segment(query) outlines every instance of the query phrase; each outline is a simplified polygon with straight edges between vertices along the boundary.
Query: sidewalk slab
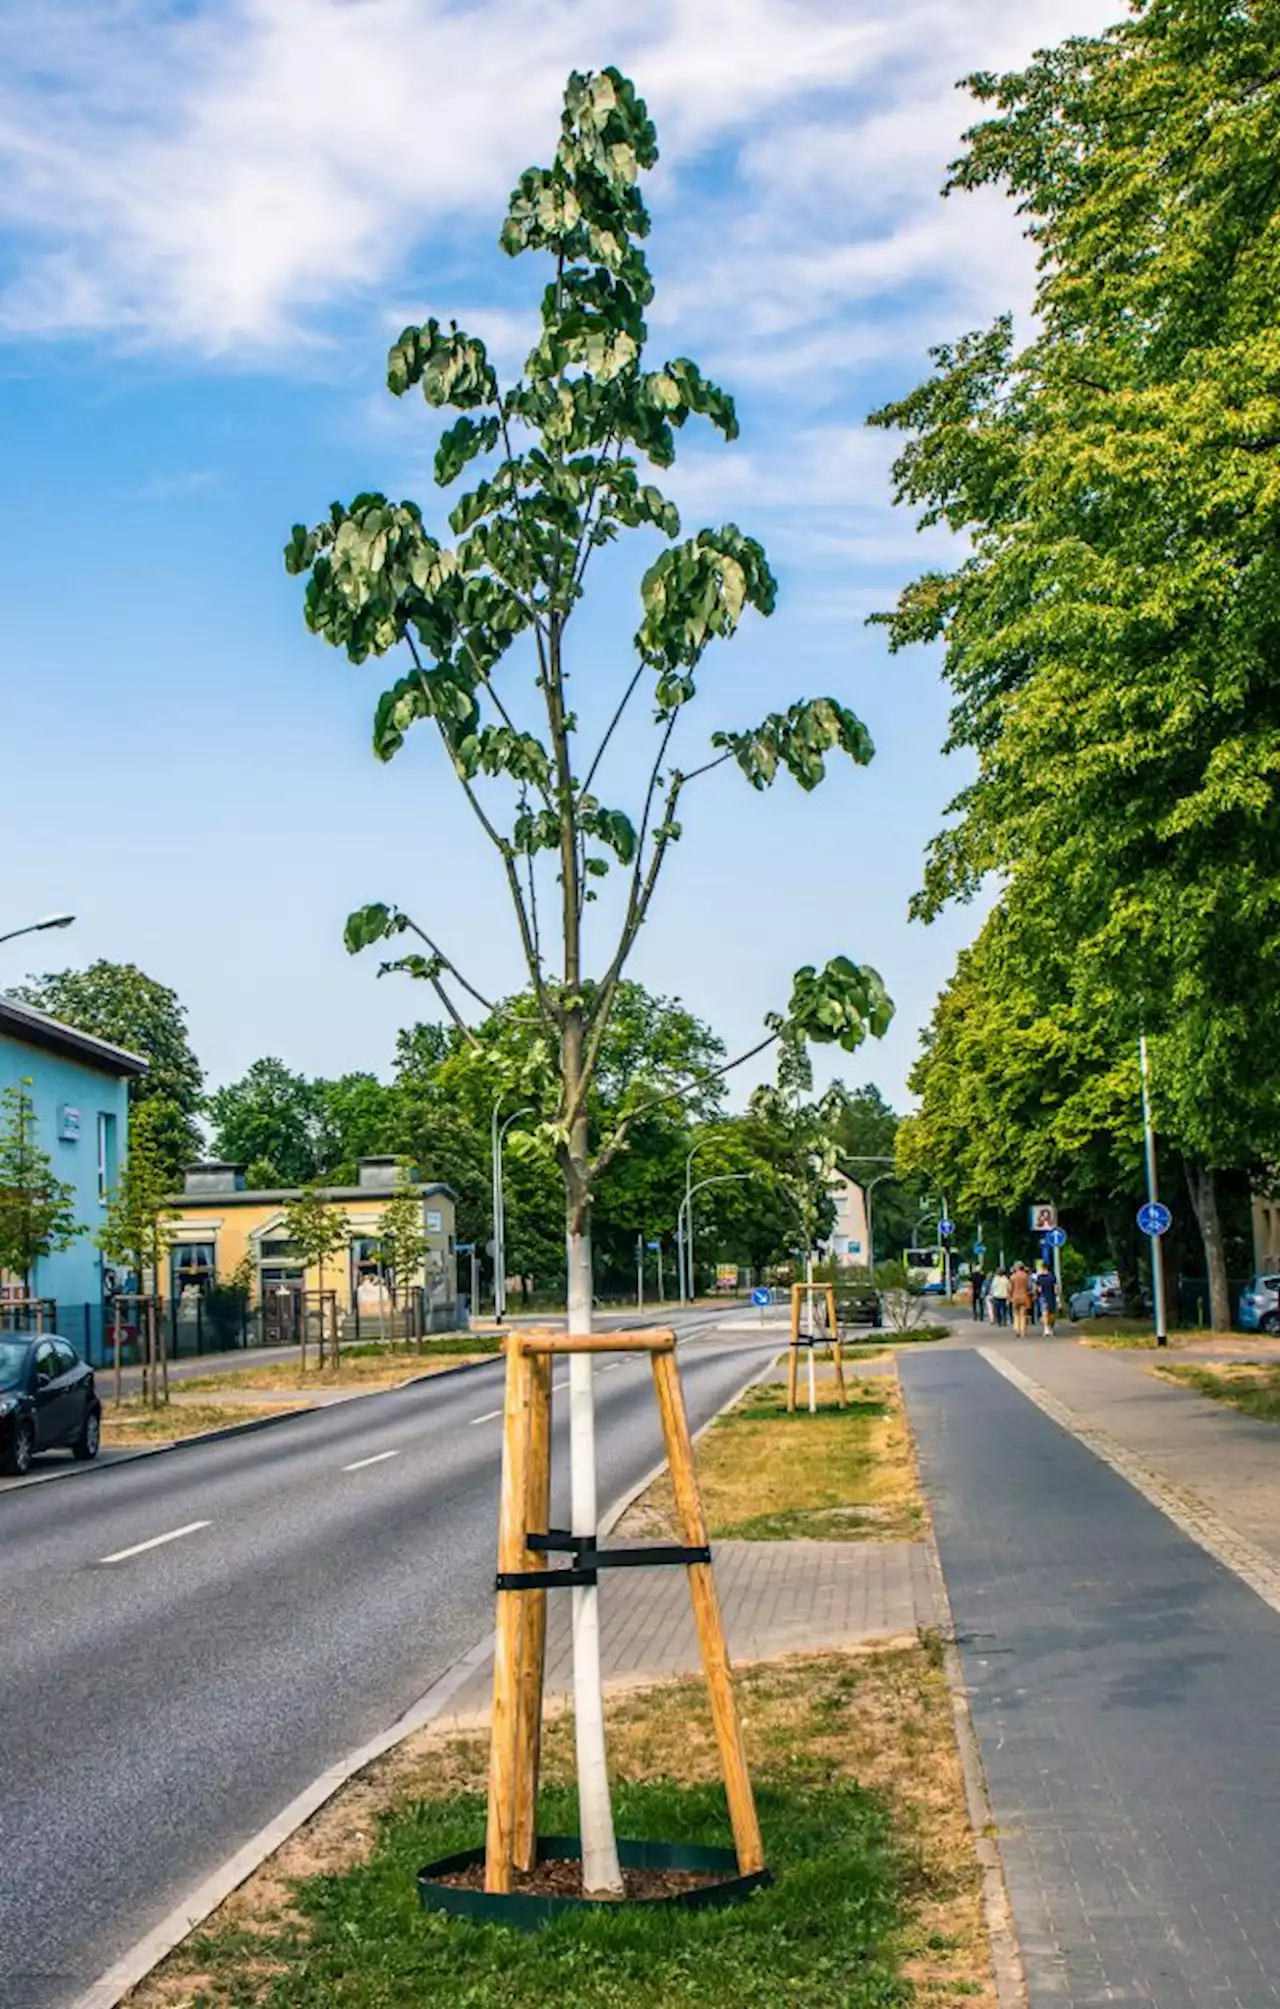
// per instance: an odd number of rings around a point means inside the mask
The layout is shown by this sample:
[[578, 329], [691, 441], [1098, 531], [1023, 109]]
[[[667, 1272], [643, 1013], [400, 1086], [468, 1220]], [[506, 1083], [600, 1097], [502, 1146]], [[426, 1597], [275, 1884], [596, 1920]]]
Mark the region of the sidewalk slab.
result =
[[1150, 1370], [1157, 1359], [1179, 1360], [1182, 1354], [1101, 1350], [1028, 1340], [991, 1347], [1092, 1424], [1108, 1433], [1174, 1485], [1198, 1495], [1219, 1518], [1280, 1562], [1280, 1427], [1245, 1415], [1222, 1403], [1158, 1379]]
[[[1103, 2004], [1144, 2004], [1156, 2009], [1260, 2009], [1280, 2001], [1280, 1916], [1273, 1863], [1280, 1834], [1280, 1777], [1271, 1759], [1280, 1731], [1280, 1617], [1082, 1444], [969, 1350], [903, 1361], [902, 1379], [950, 1597], [1026, 1971], [1030, 2009], [1100, 2009]], [[1022, 1372], [1035, 1375], [1030, 1344], [1009, 1349]]]
[[[724, 1541], [713, 1544], [713, 1557], [731, 1659], [740, 1664], [788, 1654], [848, 1649], [938, 1625], [926, 1543]], [[663, 1679], [699, 1671], [701, 1664], [684, 1568], [659, 1568], [602, 1578], [602, 1663], [606, 1682], [619, 1684]], [[572, 1692], [571, 1597], [560, 1591], [549, 1598], [546, 1690], [549, 1697]], [[488, 1660], [457, 1696], [457, 1715], [467, 1717], [488, 1709], [493, 1671]]]

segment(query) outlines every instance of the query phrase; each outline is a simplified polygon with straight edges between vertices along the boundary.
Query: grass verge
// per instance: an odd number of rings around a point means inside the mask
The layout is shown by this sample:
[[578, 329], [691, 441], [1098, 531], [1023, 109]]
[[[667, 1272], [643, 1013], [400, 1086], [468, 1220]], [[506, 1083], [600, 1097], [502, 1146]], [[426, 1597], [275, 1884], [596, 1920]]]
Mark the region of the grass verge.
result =
[[183, 1392], [201, 1395], [233, 1390], [308, 1394], [320, 1389], [389, 1387], [409, 1379], [499, 1354], [502, 1344], [500, 1339], [466, 1335], [439, 1341], [424, 1341], [420, 1349], [398, 1345], [381, 1348], [370, 1344], [343, 1348], [340, 1372], [335, 1373], [330, 1365], [317, 1369], [312, 1352], [305, 1374], [295, 1358], [183, 1380]]
[[260, 1416], [294, 1412], [306, 1403], [290, 1402], [255, 1404], [252, 1409], [224, 1404], [176, 1402], [153, 1409], [140, 1398], [125, 1401], [119, 1408], [112, 1402], [104, 1403], [100, 1437], [104, 1448], [115, 1449], [182, 1440], [253, 1420]]
[[[993, 2004], [979, 1886], [940, 1657], [928, 1642], [910, 1648], [792, 1660], [742, 1670], [738, 1677], [750, 1761], [775, 1885], [738, 1909], [698, 1914], [617, 1910], [559, 1922], [533, 1939], [422, 1913], [413, 1878], [425, 1862], [483, 1839], [486, 1738], [427, 1731], [354, 1781], [130, 1998], [131, 2009], [601, 2009], [880, 2009], [958, 2001]], [[614, 1698], [608, 1714], [619, 1833], [725, 1844], [729, 1840], [713, 1736], [700, 1682], [677, 1682]], [[571, 1720], [559, 1715], [547, 1725], [541, 1817], [545, 1832], [576, 1828]]]
[[[919, 1538], [926, 1515], [897, 1382], [892, 1374], [861, 1380], [846, 1376], [850, 1404], [844, 1411], [836, 1408], [834, 1379], [825, 1369], [818, 1381], [820, 1407], [813, 1416], [807, 1411], [803, 1361], [800, 1409], [788, 1416], [781, 1384], [758, 1383], [701, 1438], [698, 1448], [698, 1473], [712, 1538], [759, 1540], [886, 1540]], [[626, 1513], [618, 1531], [624, 1539], [678, 1540], [669, 1475], [663, 1474]]]
[[1157, 1366], [1152, 1370], [1159, 1378], [1224, 1403], [1246, 1414], [1268, 1422], [1280, 1422], [1280, 1364], [1255, 1362], [1251, 1363], [1224, 1363], [1219, 1366], [1203, 1366], [1184, 1363]]

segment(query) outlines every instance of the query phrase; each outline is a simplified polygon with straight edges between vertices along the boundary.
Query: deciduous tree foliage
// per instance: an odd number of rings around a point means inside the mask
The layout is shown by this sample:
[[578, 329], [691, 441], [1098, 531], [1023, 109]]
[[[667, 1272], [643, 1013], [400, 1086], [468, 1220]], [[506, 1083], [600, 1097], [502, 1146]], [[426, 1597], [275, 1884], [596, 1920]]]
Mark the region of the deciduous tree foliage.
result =
[[[732, 522], [683, 537], [677, 507], [646, 475], [674, 462], [677, 432], [699, 418], [731, 440], [738, 431], [733, 401], [686, 356], [647, 366], [645, 317], [655, 291], [643, 247], [650, 221], [638, 183], [658, 159], [655, 128], [629, 80], [610, 69], [570, 76], [554, 161], [523, 174], [510, 200], [500, 242], [508, 255], [542, 254], [550, 261], [537, 339], [517, 380], [502, 387], [482, 342], [449, 321], [406, 328], [389, 352], [387, 384], [396, 397], [418, 390], [431, 410], [460, 414], [438, 438], [434, 472], [441, 488], [479, 471], [448, 516], [449, 542], [429, 530], [419, 505], [364, 493], [313, 527], [296, 526], [286, 554], [289, 570], [306, 578], [307, 623], [357, 663], [401, 649], [408, 660], [375, 708], [374, 752], [390, 760], [417, 723], [431, 725], [493, 851], [510, 896], [536, 1018], [515, 1075], [543, 1064], [555, 1094], [541, 1127], [563, 1181], [571, 1324], [589, 1330], [592, 1303], [591, 1208], [597, 1185], [648, 1111], [643, 1097], [630, 1101], [608, 1135], [592, 1140], [591, 1099], [621, 980], [673, 848], [687, 791], [716, 767], [733, 761], [757, 788], [785, 769], [807, 789], [821, 780], [831, 750], [864, 762], [872, 750], [862, 725], [834, 698], [798, 699], [751, 730], [713, 729], [709, 757], [679, 752], [711, 642], [732, 637], [746, 611], [769, 615], [777, 592], [762, 546]], [[569, 647], [592, 556], [627, 529], [666, 540], [642, 576], [632, 658], [603, 709], [610, 722], [584, 753], [572, 678], [599, 674]], [[889, 1005], [876, 972], [843, 960], [797, 974], [787, 1027], [850, 1048], [888, 1022]], [[463, 1036], [467, 1011], [498, 1011], [405, 907], [379, 902], [350, 917], [346, 939], [351, 950], [412, 935], [421, 945], [385, 964], [428, 981]], [[588, 1889], [622, 1889], [608, 1823], [598, 1679], [576, 1681], [580, 1780], [597, 1780], [583, 1799], [584, 1878]], [[575, 1530], [595, 1525], [590, 1364], [584, 1356], [571, 1369]], [[652, 709], [652, 750], [625, 763], [641, 781], [625, 805], [605, 797], [611, 742], [640, 691]], [[620, 924], [596, 965], [584, 921], [601, 880], [623, 874]], [[581, 1590], [574, 1651], [594, 1652], [596, 1594]]]
[[941, 639], [955, 697], [951, 742], [977, 754], [977, 774], [933, 848], [917, 911], [926, 916], [1000, 872], [1006, 905], [1036, 942], [1056, 928], [1073, 946], [1065, 981], [1085, 995], [1117, 970], [1115, 1050], [1131, 1045], [1143, 1020], [1157, 1040], [1160, 1127], [1184, 1156], [1205, 1239], [1217, 1318], [1226, 1316], [1225, 1269], [1214, 1204], [1214, 1173], [1256, 1148], [1275, 1153], [1280, 1122], [1271, 959], [1280, 938], [1280, 678], [1276, 677], [1280, 605], [1280, 182], [1280, 12], [1258, 0], [1151, 0], [1104, 37], [1072, 39], [1012, 77], [972, 77], [970, 87], [991, 108], [953, 172], [952, 188], [1001, 187], [1017, 202], [1040, 253], [1037, 333], [1019, 346], [1009, 319], [935, 351], [932, 377], [876, 419], [909, 435], [897, 465], [897, 494], [970, 539], [970, 554], [951, 571], [916, 580], [889, 619], [893, 645]]

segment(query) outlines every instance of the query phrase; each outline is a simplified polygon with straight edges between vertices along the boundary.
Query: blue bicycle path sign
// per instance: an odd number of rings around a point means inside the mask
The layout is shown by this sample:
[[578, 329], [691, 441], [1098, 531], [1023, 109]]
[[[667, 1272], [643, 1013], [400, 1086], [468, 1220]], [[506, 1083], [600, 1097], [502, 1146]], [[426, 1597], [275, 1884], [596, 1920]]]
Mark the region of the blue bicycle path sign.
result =
[[938, 1223], [938, 1233], [941, 1238], [945, 1239], [950, 1237], [954, 1231], [954, 1224], [951, 1220], [945, 1219], [941, 1219]]
[[1172, 1225], [1172, 1212], [1163, 1202], [1151, 1201], [1144, 1204], [1137, 1212], [1137, 1223], [1142, 1233], [1152, 1237], [1163, 1236]]

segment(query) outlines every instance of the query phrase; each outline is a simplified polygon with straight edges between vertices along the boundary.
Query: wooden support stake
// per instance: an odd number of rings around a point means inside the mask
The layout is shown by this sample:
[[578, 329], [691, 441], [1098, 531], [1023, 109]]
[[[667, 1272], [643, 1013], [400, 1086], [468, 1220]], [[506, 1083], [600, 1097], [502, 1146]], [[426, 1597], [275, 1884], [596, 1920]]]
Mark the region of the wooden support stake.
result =
[[[503, 1894], [511, 1889], [514, 1841], [521, 1645], [526, 1592], [498, 1591], [496, 1601], [494, 1680], [486, 1847], [485, 1890]], [[517, 1333], [508, 1337], [498, 1549], [499, 1573], [523, 1572], [527, 1564], [525, 1517], [528, 1497], [527, 1479], [532, 1369]]]
[[523, 1336], [525, 1351], [532, 1355], [558, 1355], [639, 1352], [657, 1353], [674, 1351], [675, 1335], [669, 1328], [651, 1331], [582, 1335], [535, 1333]]
[[[547, 1591], [539, 1590], [520, 1594], [524, 1609], [519, 1683], [514, 1814], [514, 1865], [524, 1872], [534, 1868], [537, 1857], [537, 1820], [547, 1621]], [[524, 1528], [526, 1532], [547, 1533], [550, 1522], [552, 1399], [552, 1359], [544, 1354], [530, 1361], [530, 1411]], [[546, 1567], [546, 1557], [538, 1557], [539, 1566]]]
[[[715, 1579], [710, 1563], [695, 1563], [688, 1567], [690, 1594], [702, 1657], [740, 1874], [750, 1874], [764, 1866], [764, 1852], [737, 1710]], [[673, 1353], [654, 1354], [653, 1376], [683, 1541], [693, 1548], [707, 1545], [707, 1533], [679, 1374]]]
[[842, 1356], [842, 1343], [838, 1337], [833, 1343], [833, 1357], [838, 1406], [842, 1409], [847, 1408], [847, 1391], [843, 1373]]

